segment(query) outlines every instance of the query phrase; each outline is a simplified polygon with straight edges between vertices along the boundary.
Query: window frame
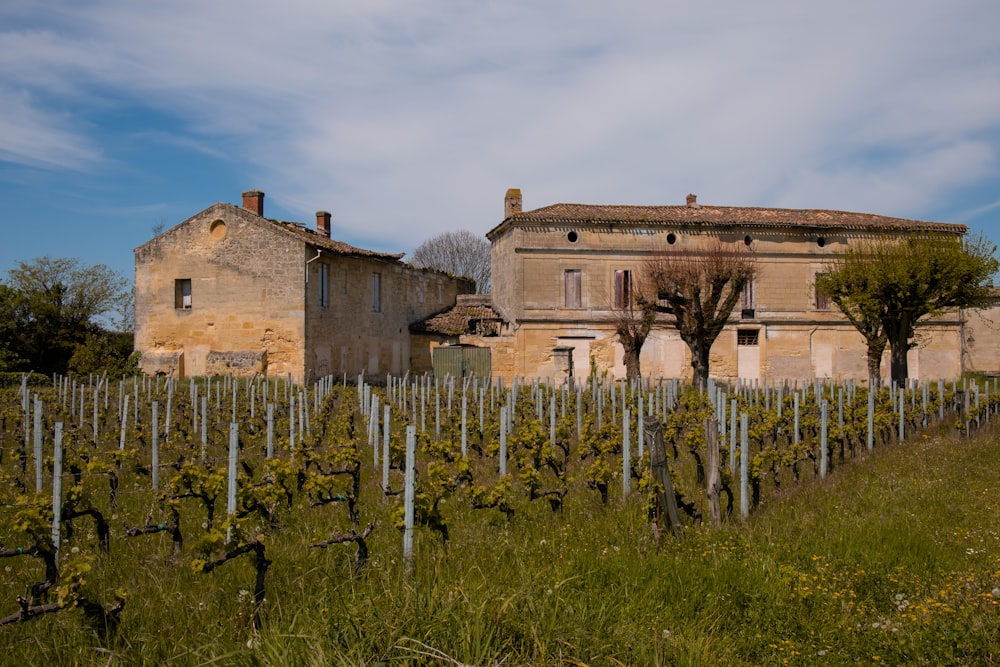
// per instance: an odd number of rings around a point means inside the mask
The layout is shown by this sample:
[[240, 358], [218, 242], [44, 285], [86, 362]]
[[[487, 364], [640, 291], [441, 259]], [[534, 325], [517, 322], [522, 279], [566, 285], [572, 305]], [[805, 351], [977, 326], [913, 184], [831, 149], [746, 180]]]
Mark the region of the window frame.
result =
[[759, 339], [760, 329], [737, 328], [737, 347], [744, 347], [759, 346]]
[[185, 311], [193, 309], [192, 282], [191, 278], [179, 278], [174, 280], [174, 306], [175, 310], [183, 310]]

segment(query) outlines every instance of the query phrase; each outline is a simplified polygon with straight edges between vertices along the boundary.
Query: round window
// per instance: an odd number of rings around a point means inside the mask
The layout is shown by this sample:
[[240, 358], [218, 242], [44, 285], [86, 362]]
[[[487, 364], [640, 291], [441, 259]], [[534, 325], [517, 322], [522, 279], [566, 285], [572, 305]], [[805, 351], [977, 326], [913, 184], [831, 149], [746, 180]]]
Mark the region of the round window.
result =
[[578, 238], [578, 235], [576, 231], [571, 231], [567, 234], [567, 238], [569, 242], [573, 243], [577, 242]]
[[220, 219], [211, 223], [209, 231], [213, 239], [220, 240], [225, 238], [227, 233], [227, 228], [226, 223]]

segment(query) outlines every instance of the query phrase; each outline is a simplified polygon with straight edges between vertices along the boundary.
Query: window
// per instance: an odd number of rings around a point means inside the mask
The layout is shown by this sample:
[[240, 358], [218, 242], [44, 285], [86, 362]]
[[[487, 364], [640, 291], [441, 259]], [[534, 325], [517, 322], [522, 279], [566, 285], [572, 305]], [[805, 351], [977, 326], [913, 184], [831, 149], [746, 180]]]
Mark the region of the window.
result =
[[577, 269], [564, 270], [564, 308], [578, 308], [582, 307], [581, 289], [581, 271]]
[[329, 307], [329, 265], [320, 262], [319, 267], [319, 298], [320, 306], [324, 308]]
[[192, 308], [192, 296], [191, 279], [175, 279], [175, 309], [181, 309], [188, 310]]
[[759, 330], [755, 329], [737, 329], [737, 346], [754, 346], [758, 345], [759, 337]]
[[753, 319], [755, 315], [755, 287], [752, 279], [747, 281], [743, 288], [741, 299], [741, 315], [743, 319]]
[[[816, 310], [828, 310], [830, 307], [830, 301], [829, 297], [819, 286], [814, 284], [814, 305]], [[815, 283], [827, 275], [823, 273], [817, 273], [815, 277]]]
[[372, 283], [373, 295], [372, 306], [373, 312], [382, 312], [381, 287], [381, 274], [376, 272], [372, 274]]
[[631, 306], [631, 270], [616, 270], [614, 273], [614, 308], [619, 309], [625, 309]]

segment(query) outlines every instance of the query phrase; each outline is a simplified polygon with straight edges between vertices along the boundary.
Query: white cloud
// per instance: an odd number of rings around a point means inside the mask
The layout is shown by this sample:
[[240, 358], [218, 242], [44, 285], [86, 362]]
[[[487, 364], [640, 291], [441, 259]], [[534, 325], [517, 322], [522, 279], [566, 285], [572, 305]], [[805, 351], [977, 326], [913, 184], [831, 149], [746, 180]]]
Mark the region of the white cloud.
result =
[[[500, 220], [504, 189], [521, 186], [528, 208], [560, 201], [679, 204], [690, 190], [708, 203], [842, 208], [914, 216], [958, 190], [996, 177], [1000, 104], [1000, 6], [990, 0], [805, 3], [797, 1], [692, 3], [484, 2], [216, 2], [129, 3], [122, 0], [100, 0], [82, 5], [62, 3], [53, 18], [33, 13], [28, 3], [7, 10], [10, 28], [0, 31], [0, 86], [22, 102], [0, 107], [0, 138], [24, 126], [20, 140], [0, 140], [5, 159], [75, 166], [100, 153], [94, 128], [68, 121], [70, 109], [138, 102], [183, 121], [189, 136], [177, 138], [210, 152], [228, 150], [248, 181], [307, 221], [317, 208], [330, 208], [353, 240], [403, 250], [447, 228], [484, 231]], [[60, 162], [55, 146], [69, 147]]]

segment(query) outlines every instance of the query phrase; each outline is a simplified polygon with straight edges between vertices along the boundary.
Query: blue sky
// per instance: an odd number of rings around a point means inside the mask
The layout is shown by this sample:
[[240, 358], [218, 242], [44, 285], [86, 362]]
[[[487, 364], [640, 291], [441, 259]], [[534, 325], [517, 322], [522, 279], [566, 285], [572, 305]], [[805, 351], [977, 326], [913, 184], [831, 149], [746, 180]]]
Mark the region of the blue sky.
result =
[[332, 211], [334, 237], [376, 251], [409, 252], [432, 235], [460, 228], [483, 234], [502, 219], [505, 189], [519, 186], [527, 209], [559, 202], [622, 204], [680, 204], [691, 191], [705, 204], [840, 209], [963, 224], [1000, 242], [1000, 4], [994, 0], [902, 0], [651, 2], [533, 1], [234, 1], [5, 0], [0, 9], [0, 275], [19, 261], [46, 255], [103, 263], [131, 277], [132, 249], [150, 238], [156, 225], [172, 226], [218, 201], [238, 203], [243, 189], [266, 191], [265, 216], [312, 223], [316, 209]]

